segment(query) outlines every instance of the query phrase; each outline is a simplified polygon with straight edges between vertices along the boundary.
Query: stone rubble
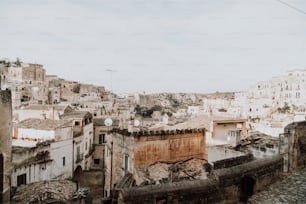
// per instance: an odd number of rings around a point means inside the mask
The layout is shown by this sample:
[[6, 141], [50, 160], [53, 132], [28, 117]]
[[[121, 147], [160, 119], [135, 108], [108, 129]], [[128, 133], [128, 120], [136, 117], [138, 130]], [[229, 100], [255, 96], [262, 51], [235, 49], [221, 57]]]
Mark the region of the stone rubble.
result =
[[77, 190], [76, 183], [68, 180], [55, 180], [53, 181], [48, 181], [38, 182], [27, 185], [23, 185], [17, 188], [17, 190], [12, 200], [12, 204], [16, 204], [39, 203], [46, 203], [47, 200], [53, 200], [60, 201], [65, 203], [71, 201], [72, 199], [73, 193]]
[[292, 174], [279, 181], [278, 181], [267, 188], [267, 189], [260, 192], [254, 195], [248, 200], [248, 204], [285, 204], [289, 203], [302, 204], [306, 203], [306, 169], [303, 170]]

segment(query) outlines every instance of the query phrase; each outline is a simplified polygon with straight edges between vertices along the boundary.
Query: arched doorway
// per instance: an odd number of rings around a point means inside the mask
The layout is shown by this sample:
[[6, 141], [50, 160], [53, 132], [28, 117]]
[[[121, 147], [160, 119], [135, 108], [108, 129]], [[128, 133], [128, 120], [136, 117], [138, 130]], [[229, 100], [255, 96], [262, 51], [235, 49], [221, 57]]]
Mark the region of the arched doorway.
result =
[[81, 181], [83, 175], [83, 171], [81, 166], [80, 165], [78, 166], [77, 167], [74, 172], [74, 179], [77, 183], [77, 187], [79, 188], [79, 185]]
[[245, 175], [241, 180], [241, 194], [240, 201], [244, 202], [242, 203], [247, 203], [248, 198], [252, 196], [254, 192], [254, 188], [256, 183], [256, 179], [255, 176], [251, 175]]

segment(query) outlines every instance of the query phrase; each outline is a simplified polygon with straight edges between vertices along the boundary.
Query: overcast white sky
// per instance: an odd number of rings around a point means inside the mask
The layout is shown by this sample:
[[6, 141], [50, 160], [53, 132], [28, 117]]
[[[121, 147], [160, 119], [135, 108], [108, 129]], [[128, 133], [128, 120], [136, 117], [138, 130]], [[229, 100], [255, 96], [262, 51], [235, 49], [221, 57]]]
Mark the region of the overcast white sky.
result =
[[117, 70], [113, 75], [113, 91], [118, 92], [200, 92], [233, 91], [244, 90], [257, 81], [266, 80], [273, 76], [284, 74], [286, 70], [306, 67], [306, 0], [281, 0], [300, 10], [296, 10], [276, 0], [122, 0], [19, 0], [0, 1], [0, 57], [7, 57], [13, 59], [17, 57], [26, 62], [40, 63], [44, 65], [48, 74], [56, 74], [64, 78], [103, 85], [110, 89], [110, 74], [104, 70], [109, 69]]

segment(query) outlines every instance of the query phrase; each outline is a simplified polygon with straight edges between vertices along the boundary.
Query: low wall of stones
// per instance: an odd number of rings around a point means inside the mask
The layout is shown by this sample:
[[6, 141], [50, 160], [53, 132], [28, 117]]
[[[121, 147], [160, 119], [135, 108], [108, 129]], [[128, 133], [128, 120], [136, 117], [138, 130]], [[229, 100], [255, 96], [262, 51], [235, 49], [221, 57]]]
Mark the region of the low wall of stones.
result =
[[288, 163], [289, 169], [289, 171], [294, 171], [305, 168], [306, 166], [306, 121], [302, 121], [300, 122], [296, 122], [292, 123], [287, 126], [286, 127], [284, 131], [288, 136], [288, 153], [289, 151], [288, 159], [289, 165]]
[[[270, 184], [274, 182], [279, 178], [279, 174], [283, 171], [283, 158], [278, 155], [271, 158], [256, 160], [240, 165], [228, 168], [216, 170], [210, 175], [210, 179], [216, 178], [219, 182], [219, 186], [222, 190], [226, 203], [234, 203], [240, 200], [244, 200], [248, 197], [246, 196], [247, 191], [252, 191], [251, 194], [259, 191], [265, 188]], [[254, 183], [249, 182], [245, 179], [252, 179]]]
[[234, 166], [240, 165], [244, 163], [252, 161], [254, 159], [252, 154], [246, 154], [248, 155], [244, 155], [236, 157], [226, 159], [222, 160], [220, 160], [213, 162], [213, 169], [217, 169], [228, 168]]
[[183, 203], [200, 203], [204, 204], [213, 203], [237, 203], [246, 196], [244, 194], [248, 193], [249, 189], [244, 189], [250, 187], [245, 185], [245, 181], [250, 181], [244, 178], [250, 178], [254, 179], [254, 185], [251, 186], [253, 191], [256, 192], [264, 188], [277, 179], [282, 171], [283, 165], [283, 160], [281, 156], [276, 156], [271, 158], [256, 160], [236, 166], [224, 169], [213, 170], [211, 173], [209, 178], [205, 180], [185, 181], [174, 183], [169, 183], [165, 184], [121, 189], [119, 190], [116, 198], [114, 198], [113, 203], [125, 203], [129, 204], [136, 203]]

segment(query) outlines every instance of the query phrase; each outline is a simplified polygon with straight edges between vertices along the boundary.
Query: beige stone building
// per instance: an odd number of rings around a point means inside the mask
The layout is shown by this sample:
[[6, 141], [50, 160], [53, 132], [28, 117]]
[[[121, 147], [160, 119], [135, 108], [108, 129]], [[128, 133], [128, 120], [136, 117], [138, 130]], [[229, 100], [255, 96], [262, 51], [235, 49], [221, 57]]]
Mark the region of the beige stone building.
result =
[[32, 64], [28, 63], [30, 64], [22, 64], [22, 80], [31, 84], [31, 83], [36, 82], [44, 82], [46, 77], [46, 73], [44, 67], [43, 69], [43, 65], [37, 64]]
[[212, 139], [216, 140], [225, 141], [228, 143], [235, 145], [239, 142], [241, 138], [247, 134], [247, 129], [246, 125], [247, 119], [227, 119], [223, 120], [214, 120], [213, 123]]
[[206, 163], [208, 159], [204, 129], [181, 130], [165, 131], [135, 132], [130, 132], [127, 130], [114, 129], [111, 134], [106, 136], [105, 147], [105, 179], [104, 196], [106, 197], [110, 195], [110, 191], [120, 179], [129, 173], [135, 177], [139, 174], [137, 172], [139, 168], [144, 168], [157, 162], [172, 162], [185, 161], [189, 159], [197, 159], [205, 163]]
[[0, 129], [0, 203], [8, 203], [10, 198], [10, 185], [11, 165], [11, 129], [12, 111], [11, 96], [11, 92], [7, 90], [5, 91], [1, 91], [0, 89], [0, 113], [1, 111], [0, 124], [1, 128]]

